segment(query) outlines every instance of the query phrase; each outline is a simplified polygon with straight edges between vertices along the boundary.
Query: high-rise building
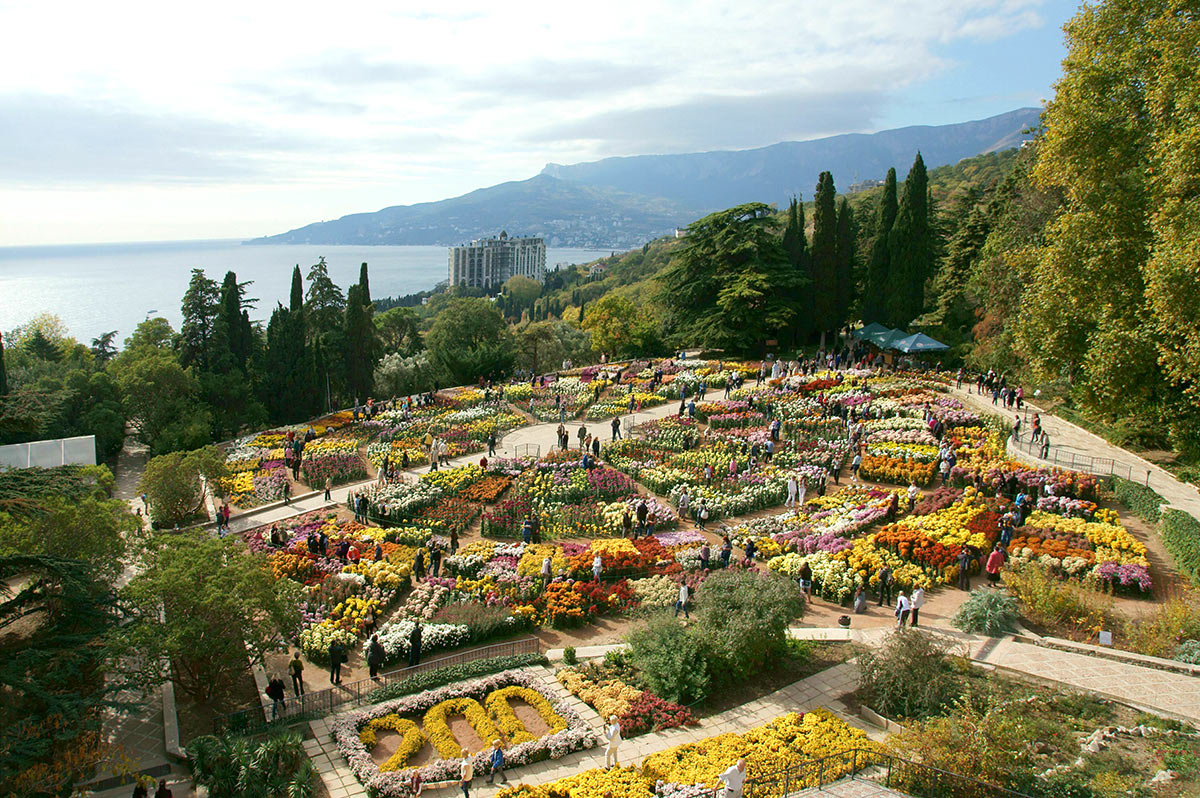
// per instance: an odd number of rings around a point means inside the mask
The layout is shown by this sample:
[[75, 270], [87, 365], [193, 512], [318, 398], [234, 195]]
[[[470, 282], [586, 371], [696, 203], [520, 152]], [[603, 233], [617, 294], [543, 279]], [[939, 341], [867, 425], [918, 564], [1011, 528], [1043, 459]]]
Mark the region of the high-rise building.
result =
[[545, 241], [542, 237], [509, 238], [503, 230], [498, 237], [476, 240], [466, 245], [451, 247], [449, 251], [448, 275], [450, 287], [461, 285], [488, 289], [498, 287], [514, 275], [522, 275], [542, 283], [544, 278], [546, 259]]

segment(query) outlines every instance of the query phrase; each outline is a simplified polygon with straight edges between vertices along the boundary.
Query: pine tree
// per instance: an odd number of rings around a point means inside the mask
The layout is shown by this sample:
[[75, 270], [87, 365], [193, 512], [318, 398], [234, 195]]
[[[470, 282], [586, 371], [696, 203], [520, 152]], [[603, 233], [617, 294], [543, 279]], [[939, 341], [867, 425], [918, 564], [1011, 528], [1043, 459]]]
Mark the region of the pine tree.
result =
[[855, 299], [854, 282], [855, 258], [855, 224], [852, 209], [844, 196], [840, 202], [838, 213], [835, 247], [836, 251], [837, 324], [839, 328], [848, 322], [850, 309]]
[[887, 309], [889, 304], [888, 299], [890, 264], [889, 236], [897, 215], [897, 178], [895, 168], [889, 168], [879, 203], [875, 234], [870, 251], [864, 289], [862, 319], [864, 323], [880, 322], [885, 323], [890, 317]]
[[826, 332], [839, 326], [837, 300], [837, 230], [836, 191], [831, 173], [826, 171], [820, 174], [816, 190], [814, 208], [814, 228], [812, 240], [810, 277], [811, 284], [813, 326], [820, 332], [821, 348], [825, 347]]
[[244, 371], [250, 354], [251, 344], [248, 316], [243, 313], [242, 302], [243, 287], [237, 283], [236, 274], [230, 270], [225, 276], [220, 289], [214, 324], [213, 349], [208, 369], [218, 373], [227, 373], [235, 367]]
[[305, 313], [310, 339], [315, 341], [340, 327], [342, 323], [346, 301], [340, 289], [328, 275], [328, 267], [322, 256], [318, 262], [312, 266], [307, 277], [309, 283], [305, 305]]
[[929, 215], [928, 179], [923, 159], [918, 152], [905, 182], [896, 218], [888, 238], [890, 259], [888, 289], [891, 299], [889, 325], [903, 328], [924, 312], [924, 283], [932, 269], [935, 249]]
[[304, 303], [303, 282], [300, 268], [297, 263], [293, 270], [290, 296], [289, 309], [292, 313], [302, 312]]
[[212, 359], [211, 344], [220, 296], [219, 286], [215, 281], [207, 277], [202, 269], [192, 269], [192, 275], [181, 303], [182, 320], [179, 357], [181, 365], [185, 367], [193, 365], [200, 369], [210, 368]]

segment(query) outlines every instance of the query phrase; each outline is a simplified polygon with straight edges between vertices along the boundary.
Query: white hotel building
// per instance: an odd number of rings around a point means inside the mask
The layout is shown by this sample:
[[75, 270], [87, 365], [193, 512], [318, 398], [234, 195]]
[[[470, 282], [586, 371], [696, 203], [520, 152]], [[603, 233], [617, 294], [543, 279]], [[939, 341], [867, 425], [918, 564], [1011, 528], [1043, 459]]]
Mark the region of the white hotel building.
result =
[[509, 238], [503, 230], [498, 237], [476, 240], [466, 245], [451, 247], [449, 251], [448, 274], [450, 287], [462, 285], [487, 289], [499, 287], [512, 276], [521, 275], [542, 282], [545, 274], [546, 256], [545, 240], [539, 237]]

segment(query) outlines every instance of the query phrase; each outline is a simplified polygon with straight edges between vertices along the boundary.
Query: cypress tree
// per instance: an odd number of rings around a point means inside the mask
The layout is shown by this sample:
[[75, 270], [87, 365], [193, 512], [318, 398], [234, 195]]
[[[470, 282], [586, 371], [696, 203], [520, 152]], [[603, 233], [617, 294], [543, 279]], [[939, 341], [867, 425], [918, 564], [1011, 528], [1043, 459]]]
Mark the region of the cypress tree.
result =
[[837, 249], [836, 244], [837, 232], [836, 191], [831, 173], [827, 171], [820, 174], [816, 190], [814, 208], [814, 230], [812, 239], [810, 276], [811, 280], [813, 326], [820, 332], [821, 348], [825, 346], [826, 332], [838, 326], [837, 309]]
[[934, 252], [933, 233], [930, 225], [928, 183], [926, 169], [919, 151], [905, 182], [895, 222], [889, 235], [890, 264], [888, 287], [892, 298], [890, 323], [897, 327], [904, 327], [924, 312], [924, 282], [931, 271]]
[[347, 297], [344, 320], [345, 360], [346, 384], [352, 398], [365, 400], [372, 392], [374, 367], [376, 363], [376, 350], [373, 325], [368, 307], [363, 300], [363, 288], [361, 284], [350, 285]]
[[879, 203], [875, 237], [872, 242], [869, 258], [863, 298], [862, 320], [866, 323], [877, 322], [885, 323], [890, 317], [887, 308], [889, 304], [886, 299], [889, 285], [890, 259], [889, 236], [897, 215], [897, 181], [895, 168], [889, 168]]
[[0, 397], [6, 396], [8, 392], [6, 367], [5, 366], [4, 355], [3, 334], [0, 332]]
[[835, 249], [836, 253], [837, 319], [838, 328], [845, 325], [849, 318], [849, 311], [854, 299], [854, 265], [855, 257], [854, 248], [855, 236], [853, 212], [844, 196], [840, 202], [837, 218]]
[[293, 313], [302, 312], [304, 303], [303, 284], [301, 271], [298, 264], [294, 268], [292, 278], [289, 307], [289, 310]]
[[789, 204], [787, 220], [782, 241], [784, 249], [792, 266], [807, 273], [808, 246], [804, 229], [805, 223], [803, 206], [794, 195]]
[[212, 351], [209, 367], [214, 373], [227, 373], [234, 367], [244, 369], [249, 353], [249, 342], [247, 335], [248, 318], [244, 324], [241, 303], [241, 287], [237, 284], [236, 274], [232, 271], [228, 271], [221, 285], [215, 318]]
[[361, 290], [361, 297], [364, 305], [371, 305], [372, 302], [369, 288], [368, 265], [365, 261], [360, 265], [360, 272], [359, 283]]

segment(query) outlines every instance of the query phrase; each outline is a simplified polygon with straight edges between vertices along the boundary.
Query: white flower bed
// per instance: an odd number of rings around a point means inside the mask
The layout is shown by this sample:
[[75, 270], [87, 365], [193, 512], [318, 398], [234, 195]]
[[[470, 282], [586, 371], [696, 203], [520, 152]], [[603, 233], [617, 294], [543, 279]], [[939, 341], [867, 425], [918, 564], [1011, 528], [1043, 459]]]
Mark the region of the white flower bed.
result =
[[[334, 740], [359, 781], [377, 798], [407, 798], [412, 769], [381, 772], [359, 737], [359, 732], [369, 721], [392, 713], [410, 717], [420, 715], [442, 701], [457, 698], [474, 698], [482, 703], [487, 694], [512, 684], [526, 687], [546, 696], [554, 711], [568, 723], [565, 730], [512, 746], [504, 751], [506, 770], [548, 759], [558, 759], [572, 752], [593, 747], [597, 743], [595, 734], [569, 705], [529, 673], [522, 671], [506, 671], [480, 679], [453, 684], [386, 702], [336, 717], [332, 724]], [[418, 769], [424, 783], [447, 781], [457, 781], [460, 763], [458, 759], [440, 759]], [[477, 775], [490, 771], [490, 747], [472, 756]]]
[[[465, 644], [469, 638], [469, 627], [464, 624], [430, 624], [422, 624], [421, 652], [453, 648]], [[415, 625], [415, 621], [408, 619], [391, 621], [384, 625], [378, 633], [379, 642], [383, 645], [386, 655], [387, 661], [391, 662], [408, 655], [410, 648], [409, 637]], [[363, 655], [365, 661], [367, 648], [369, 639], [364, 642]]]

